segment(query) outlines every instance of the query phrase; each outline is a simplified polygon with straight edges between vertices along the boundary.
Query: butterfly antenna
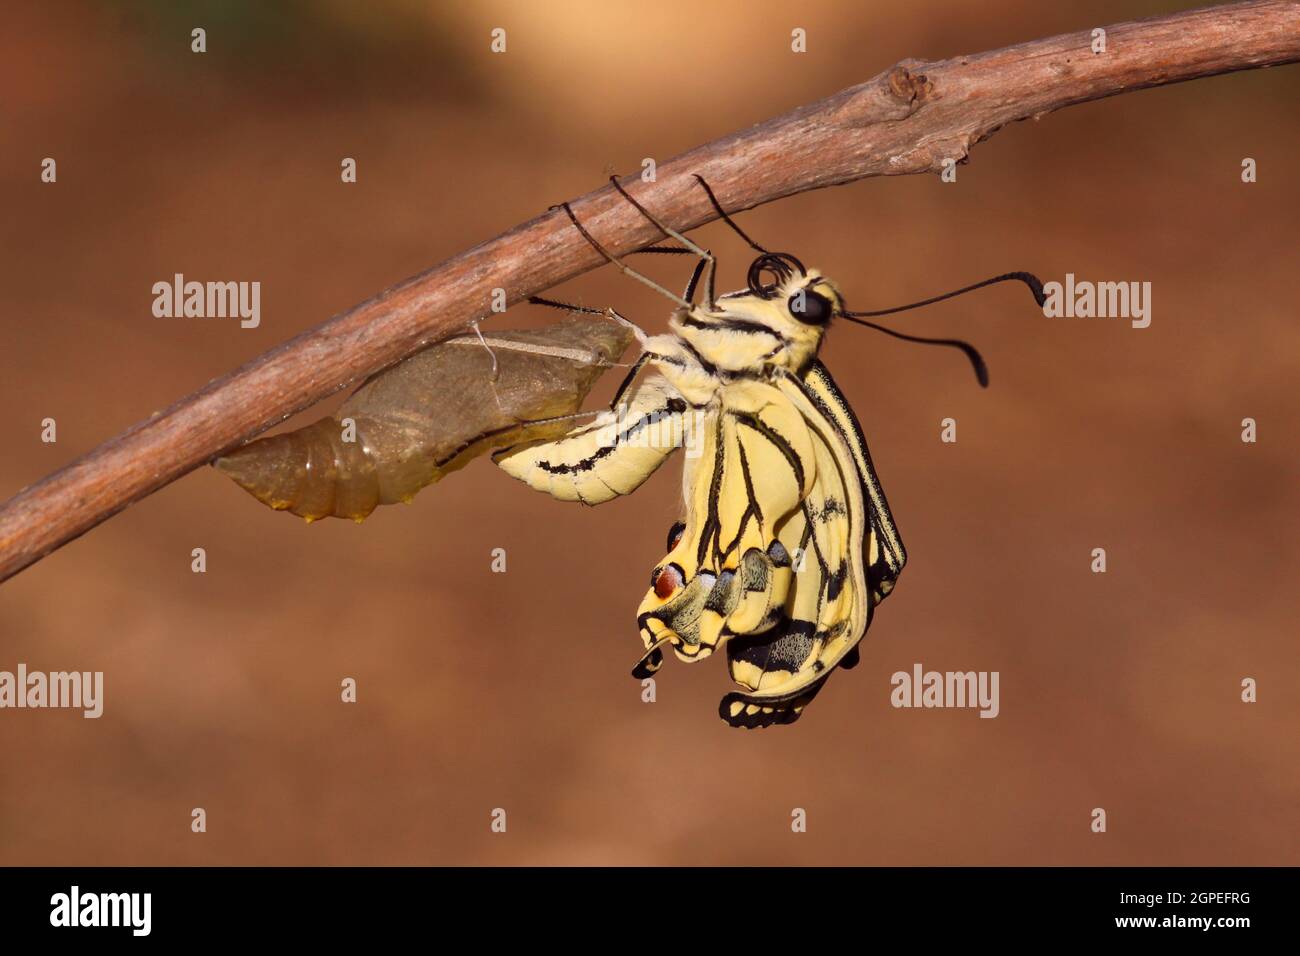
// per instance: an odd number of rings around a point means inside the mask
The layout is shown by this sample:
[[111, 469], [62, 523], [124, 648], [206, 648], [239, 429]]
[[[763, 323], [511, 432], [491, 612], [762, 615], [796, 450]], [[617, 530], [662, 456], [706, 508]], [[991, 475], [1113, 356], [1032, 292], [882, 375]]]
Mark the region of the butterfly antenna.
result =
[[874, 317], [901, 312], [921, 307], [961, 295], [987, 286], [1006, 281], [1020, 281], [1027, 285], [1040, 308], [1045, 304], [1046, 298], [1041, 280], [1029, 272], [1011, 272], [976, 283], [951, 292], [902, 306], [882, 310], [859, 312], [843, 312], [844, 315], [852, 317]]
[[1041, 280], [1028, 272], [1013, 272], [997, 276], [948, 293], [902, 306], [882, 310], [858, 312], [842, 311], [838, 314], [852, 322], [862, 325], [906, 341], [957, 348], [963, 352], [971, 363], [981, 388], [989, 385], [987, 365], [976, 348], [964, 340], [923, 337], [905, 334], [866, 320], [866, 318], [896, 313], [918, 308], [961, 295], [987, 286], [1006, 281], [1020, 281], [1027, 285], [1040, 308], [1044, 305], [1046, 298]]
[[988, 387], [989, 381], [987, 366], [983, 358], [976, 348], [963, 340], [920, 337], [901, 333], [878, 324], [844, 314], [849, 320], [884, 333], [893, 337], [916, 343], [938, 345], [957, 348], [963, 351], [972, 364], [978, 381], [981, 387]]

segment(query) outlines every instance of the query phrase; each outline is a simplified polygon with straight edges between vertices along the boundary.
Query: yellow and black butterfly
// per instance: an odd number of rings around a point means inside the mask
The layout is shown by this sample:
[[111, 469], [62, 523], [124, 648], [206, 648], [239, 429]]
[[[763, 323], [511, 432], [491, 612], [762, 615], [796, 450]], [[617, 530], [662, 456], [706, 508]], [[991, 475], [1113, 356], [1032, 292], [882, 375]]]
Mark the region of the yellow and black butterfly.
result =
[[[680, 297], [626, 266], [592, 237], [567, 206], [563, 207], [584, 237], [622, 271], [676, 301], [669, 334], [649, 335], [635, 329], [644, 351], [614, 398], [610, 411], [556, 439], [498, 450], [493, 457], [504, 471], [553, 497], [594, 505], [633, 491], [680, 446], [689, 449], [683, 471], [684, 517], [669, 531], [667, 555], [655, 565], [637, 620], [646, 650], [632, 674], [641, 679], [659, 669], [665, 645], [686, 661], [698, 660], [725, 646], [731, 674], [742, 690], [723, 697], [719, 715], [732, 726], [752, 728], [795, 721], [837, 667], [852, 668], [875, 607], [892, 591], [907, 557], [855, 415], [817, 355], [830, 321], [841, 317], [909, 340], [960, 347], [972, 361], [982, 386], [988, 381], [979, 353], [962, 341], [912, 337], [865, 321], [864, 317], [902, 311], [1005, 280], [1025, 281], [1042, 304], [1041, 282], [1028, 273], [1010, 273], [913, 305], [866, 313], [847, 312], [837, 285], [790, 254], [770, 252], [751, 240], [727, 215], [702, 177], [697, 178], [722, 219], [759, 253], [749, 268], [747, 289], [714, 296], [714, 256], [658, 220], [613, 179], [614, 187], [682, 248], [654, 246], [642, 251], [693, 254], [700, 257], [685, 293]], [[535, 303], [604, 314], [626, 324], [619, 314], [534, 298]], [[703, 303], [692, 301], [703, 278]]]

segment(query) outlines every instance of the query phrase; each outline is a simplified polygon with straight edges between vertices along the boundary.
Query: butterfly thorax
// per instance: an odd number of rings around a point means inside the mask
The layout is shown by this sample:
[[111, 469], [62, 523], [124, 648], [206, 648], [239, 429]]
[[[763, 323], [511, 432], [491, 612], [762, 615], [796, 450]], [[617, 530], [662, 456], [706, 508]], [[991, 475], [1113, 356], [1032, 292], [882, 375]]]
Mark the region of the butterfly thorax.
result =
[[720, 295], [713, 306], [698, 305], [690, 309], [678, 308], [669, 325], [702, 367], [724, 373], [760, 373], [766, 368], [776, 367], [800, 374], [816, 358], [830, 315], [841, 307], [841, 298], [834, 284], [814, 270], [806, 274], [795, 274], [770, 285]]

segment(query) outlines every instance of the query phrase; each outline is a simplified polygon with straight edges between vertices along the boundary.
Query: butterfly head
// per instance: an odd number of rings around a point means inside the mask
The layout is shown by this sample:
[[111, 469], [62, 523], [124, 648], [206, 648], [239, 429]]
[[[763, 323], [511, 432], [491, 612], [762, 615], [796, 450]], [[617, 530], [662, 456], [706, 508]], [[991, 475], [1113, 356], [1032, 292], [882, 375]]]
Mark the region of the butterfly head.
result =
[[736, 371], [764, 364], [800, 370], [817, 355], [825, 330], [834, 315], [841, 311], [844, 303], [836, 285], [815, 269], [806, 268], [793, 254], [764, 252], [749, 266], [747, 288], [719, 296], [713, 308], [702, 306], [690, 310], [680, 309], [673, 319], [673, 329], [693, 346], [701, 357], [719, 368]]

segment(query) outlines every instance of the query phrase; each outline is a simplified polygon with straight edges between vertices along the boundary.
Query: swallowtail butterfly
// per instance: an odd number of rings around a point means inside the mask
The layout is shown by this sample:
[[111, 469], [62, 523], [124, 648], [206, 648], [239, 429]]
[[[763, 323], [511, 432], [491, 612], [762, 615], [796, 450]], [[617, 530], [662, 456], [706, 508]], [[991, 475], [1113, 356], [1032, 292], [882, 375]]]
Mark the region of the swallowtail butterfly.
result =
[[[1042, 303], [1041, 283], [1028, 273], [1011, 273], [913, 305], [867, 313], [849, 313], [836, 283], [790, 254], [768, 251], [754, 242], [730, 219], [703, 178], [697, 177], [721, 217], [756, 251], [745, 289], [714, 296], [714, 256], [657, 219], [614, 180], [614, 187], [680, 247], [654, 247], [642, 251], [694, 254], [699, 258], [687, 290], [679, 297], [626, 266], [592, 237], [566, 204], [562, 207], [584, 237], [622, 271], [676, 300], [668, 335], [637, 332], [643, 351], [607, 413], [555, 439], [518, 445], [493, 453], [505, 472], [555, 497], [595, 505], [632, 492], [681, 446], [699, 450], [683, 468], [684, 514], [668, 535], [667, 552], [655, 565], [636, 617], [645, 651], [632, 673], [642, 679], [658, 670], [666, 646], [684, 661], [698, 661], [724, 648], [732, 677], [741, 689], [722, 698], [719, 715], [732, 726], [754, 728], [795, 721], [837, 668], [854, 666], [875, 608], [893, 591], [907, 556], [856, 417], [818, 355], [827, 326], [840, 317], [910, 340], [960, 347], [972, 361], [982, 385], [988, 381], [979, 353], [962, 341], [917, 338], [882, 328], [863, 318], [922, 305], [1007, 279], [1024, 281]], [[536, 303], [589, 312], [601, 312], [535, 298]], [[612, 310], [603, 311], [621, 323], [631, 324]], [[693, 302], [702, 280], [702, 302]]]

